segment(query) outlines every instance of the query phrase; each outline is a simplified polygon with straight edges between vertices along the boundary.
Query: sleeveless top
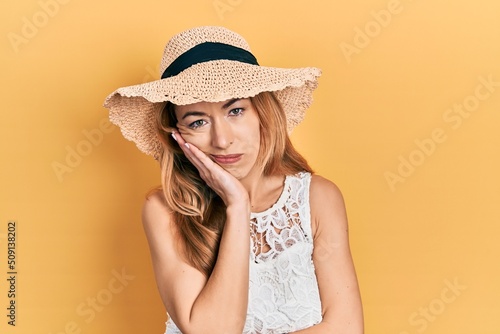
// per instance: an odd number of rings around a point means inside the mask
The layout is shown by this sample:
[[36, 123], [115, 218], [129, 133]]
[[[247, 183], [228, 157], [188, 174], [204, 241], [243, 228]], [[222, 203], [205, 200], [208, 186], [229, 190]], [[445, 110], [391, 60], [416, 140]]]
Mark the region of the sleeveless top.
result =
[[[283, 190], [278, 200], [271, 208], [259, 213], [251, 213], [250, 224], [251, 247], [249, 265], [249, 290], [247, 315], [243, 334], [278, 334], [291, 332], [310, 327], [322, 321], [321, 304], [314, 264], [312, 260], [313, 242], [309, 201], [310, 173], [302, 172], [292, 176], [286, 176]], [[170, 317], [166, 323], [167, 327], [165, 334], [182, 334]]]

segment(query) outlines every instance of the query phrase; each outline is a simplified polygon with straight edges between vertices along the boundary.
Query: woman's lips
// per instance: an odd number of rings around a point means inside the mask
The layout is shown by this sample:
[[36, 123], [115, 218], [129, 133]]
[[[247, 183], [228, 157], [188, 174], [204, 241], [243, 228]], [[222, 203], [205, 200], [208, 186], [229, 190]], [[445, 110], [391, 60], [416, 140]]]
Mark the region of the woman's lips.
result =
[[233, 154], [229, 155], [211, 155], [216, 162], [220, 164], [232, 164], [238, 162], [241, 158], [243, 154]]

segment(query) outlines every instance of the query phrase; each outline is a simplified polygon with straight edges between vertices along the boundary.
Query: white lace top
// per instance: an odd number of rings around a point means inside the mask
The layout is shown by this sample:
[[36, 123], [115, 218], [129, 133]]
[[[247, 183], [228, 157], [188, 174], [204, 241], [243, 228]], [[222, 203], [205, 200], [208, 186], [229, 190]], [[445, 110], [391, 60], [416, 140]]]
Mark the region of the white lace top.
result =
[[[259, 213], [252, 213], [250, 223], [251, 240], [249, 290], [249, 298], [246, 322], [244, 328], [243, 334], [278, 334], [291, 332], [310, 327], [322, 321], [321, 304], [312, 256], [313, 244], [310, 215], [309, 190], [311, 175], [305, 172], [286, 177], [283, 191], [278, 200], [271, 208]], [[182, 334], [169, 317], [167, 324], [166, 334]]]

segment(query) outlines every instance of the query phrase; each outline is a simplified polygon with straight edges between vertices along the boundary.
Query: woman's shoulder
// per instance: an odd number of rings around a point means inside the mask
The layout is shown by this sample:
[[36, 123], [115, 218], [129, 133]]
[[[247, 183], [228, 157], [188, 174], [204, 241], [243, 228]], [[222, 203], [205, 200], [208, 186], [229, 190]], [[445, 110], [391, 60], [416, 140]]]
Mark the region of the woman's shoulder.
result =
[[301, 183], [305, 185], [309, 184], [309, 188], [310, 204], [316, 204], [316, 202], [323, 203], [321, 202], [327, 201], [336, 200], [334, 201], [342, 200], [342, 194], [340, 189], [335, 183], [328, 179], [312, 172], [303, 171], [297, 173], [294, 175], [287, 176], [301, 180]]
[[311, 176], [310, 191], [310, 195], [311, 221], [313, 225], [313, 230], [317, 231], [321, 222], [343, 221], [345, 216], [345, 206], [343, 196], [341, 191], [335, 183], [328, 179], [319, 175], [315, 174]]
[[142, 222], [145, 233], [152, 252], [154, 254], [170, 254], [169, 259], [173, 261], [174, 258], [181, 258], [183, 255], [182, 248], [179, 247], [179, 235], [175, 221], [175, 217], [172, 210], [169, 209], [166, 203], [165, 198], [161, 189], [152, 191], [147, 194], [143, 203], [142, 212]]
[[161, 189], [155, 189], [149, 192], [148, 192], [143, 203], [142, 210], [142, 221], [146, 228], [150, 228], [154, 226], [158, 227], [158, 225], [167, 225], [170, 223], [172, 215], [171, 210], [169, 210], [165, 200], [165, 198]]
[[151, 211], [152, 210], [154, 211], [163, 209], [167, 211], [167, 206], [165, 200], [165, 198], [161, 189], [162, 188], [157, 188], [150, 190], [145, 196], [145, 198], [143, 204], [143, 210]]
[[335, 183], [328, 179], [324, 177], [317, 174], [312, 174], [311, 177], [310, 191], [311, 195], [313, 194], [323, 194], [335, 197], [342, 197], [341, 191]]

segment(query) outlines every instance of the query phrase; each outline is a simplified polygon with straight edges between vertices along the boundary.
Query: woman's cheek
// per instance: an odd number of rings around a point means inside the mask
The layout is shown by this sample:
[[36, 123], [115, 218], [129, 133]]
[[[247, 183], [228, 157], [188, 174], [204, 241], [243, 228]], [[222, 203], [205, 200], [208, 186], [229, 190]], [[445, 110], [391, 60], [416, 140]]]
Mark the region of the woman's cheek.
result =
[[181, 135], [186, 139], [188, 137], [192, 136], [194, 134], [193, 131], [193, 130], [186, 126], [177, 124], [177, 128], [178, 130]]
[[178, 127], [179, 132], [185, 141], [190, 143], [196, 146], [201, 149], [202, 147], [206, 146], [207, 138], [208, 134], [203, 131], [197, 130], [193, 130], [186, 127]]

